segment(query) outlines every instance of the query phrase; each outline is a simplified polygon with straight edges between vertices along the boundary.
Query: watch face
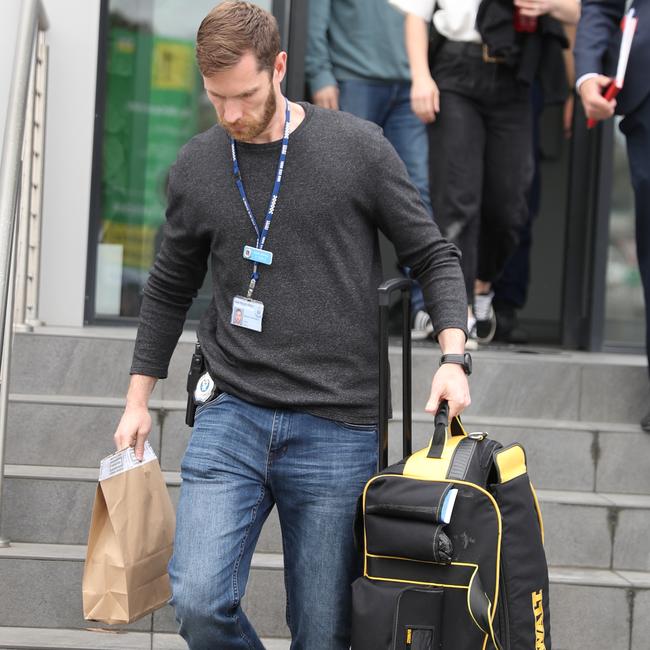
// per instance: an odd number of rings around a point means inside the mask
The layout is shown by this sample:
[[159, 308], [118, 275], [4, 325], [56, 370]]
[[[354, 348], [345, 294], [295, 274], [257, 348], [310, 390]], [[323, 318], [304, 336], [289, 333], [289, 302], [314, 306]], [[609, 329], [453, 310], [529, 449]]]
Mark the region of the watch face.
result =
[[466, 374], [469, 375], [472, 373], [472, 359], [470, 354], [466, 352], [464, 355], [464, 365]]

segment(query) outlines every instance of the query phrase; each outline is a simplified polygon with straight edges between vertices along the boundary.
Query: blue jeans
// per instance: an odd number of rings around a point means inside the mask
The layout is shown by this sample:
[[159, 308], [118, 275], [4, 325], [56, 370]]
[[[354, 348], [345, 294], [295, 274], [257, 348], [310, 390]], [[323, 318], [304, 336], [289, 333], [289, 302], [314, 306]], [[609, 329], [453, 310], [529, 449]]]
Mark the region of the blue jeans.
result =
[[261, 408], [224, 393], [197, 411], [194, 430], [181, 466], [182, 478], [174, 552], [169, 570], [179, 631], [192, 650], [263, 650], [263, 646], [241, 607], [254, 549], [263, 525], [273, 505], [277, 506], [282, 533], [287, 597], [286, 616], [292, 637], [291, 650], [347, 650], [349, 646], [351, 601], [350, 586], [361, 568], [353, 543], [353, 523], [356, 501], [377, 465], [377, 431], [375, 426], [345, 424], [293, 411]]
[[[385, 136], [391, 143], [406, 166], [410, 179], [417, 189], [428, 212], [432, 213], [429, 185], [429, 147], [426, 127], [412, 111], [410, 101], [411, 82], [388, 82], [357, 80], [340, 80], [338, 84], [339, 88], [339, 109], [375, 123], [383, 128]], [[420, 287], [414, 282], [412, 298], [412, 312], [424, 309], [424, 301]]]

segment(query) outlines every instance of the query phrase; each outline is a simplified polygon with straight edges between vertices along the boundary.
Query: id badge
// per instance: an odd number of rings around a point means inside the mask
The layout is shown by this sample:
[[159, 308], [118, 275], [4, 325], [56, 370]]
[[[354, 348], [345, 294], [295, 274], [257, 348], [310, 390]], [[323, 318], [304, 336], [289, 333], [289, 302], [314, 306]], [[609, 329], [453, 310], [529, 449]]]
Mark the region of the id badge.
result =
[[231, 317], [231, 324], [240, 327], [259, 332], [262, 332], [262, 322], [264, 307], [262, 302], [250, 299], [240, 296], [236, 296], [233, 301]]
[[268, 265], [272, 264], [273, 257], [273, 253], [262, 249], [246, 245], [243, 251], [243, 257], [256, 263]]
[[215, 385], [209, 373], [205, 372], [198, 380], [194, 393], [194, 399], [196, 404], [202, 404], [211, 399], [214, 394], [215, 389]]

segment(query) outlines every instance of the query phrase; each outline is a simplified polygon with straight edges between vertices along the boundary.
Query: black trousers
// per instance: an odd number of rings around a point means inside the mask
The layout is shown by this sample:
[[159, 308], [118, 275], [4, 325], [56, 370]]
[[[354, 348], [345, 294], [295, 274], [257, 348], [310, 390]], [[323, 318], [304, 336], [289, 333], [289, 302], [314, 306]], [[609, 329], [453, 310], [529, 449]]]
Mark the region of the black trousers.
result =
[[650, 369], [650, 94], [638, 107], [621, 121], [620, 129], [626, 136], [631, 179], [635, 197], [636, 229], [636, 239], [637, 255], [644, 294], [646, 323], [646, 351], [648, 355]]
[[529, 88], [516, 82], [512, 69], [501, 64], [484, 62], [480, 45], [447, 42], [436, 54], [432, 67], [432, 74], [441, 91], [440, 110], [435, 122], [429, 126], [430, 152], [430, 183], [434, 217], [445, 236], [459, 247], [462, 253], [462, 267], [469, 302], [473, 299], [475, 278], [495, 283], [518, 243], [520, 231], [528, 216], [527, 195], [532, 177], [532, 124]]

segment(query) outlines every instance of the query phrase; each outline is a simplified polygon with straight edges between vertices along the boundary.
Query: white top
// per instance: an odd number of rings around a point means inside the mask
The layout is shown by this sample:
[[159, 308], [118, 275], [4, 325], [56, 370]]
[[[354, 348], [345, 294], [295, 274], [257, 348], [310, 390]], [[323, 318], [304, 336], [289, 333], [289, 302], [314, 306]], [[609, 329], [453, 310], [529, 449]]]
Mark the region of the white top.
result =
[[[482, 39], [475, 27], [478, 9], [482, 0], [389, 0], [390, 4], [405, 13], [409, 13], [419, 16], [428, 23], [431, 19], [439, 33], [450, 40], [480, 43]], [[437, 3], [437, 9], [434, 13]]]

